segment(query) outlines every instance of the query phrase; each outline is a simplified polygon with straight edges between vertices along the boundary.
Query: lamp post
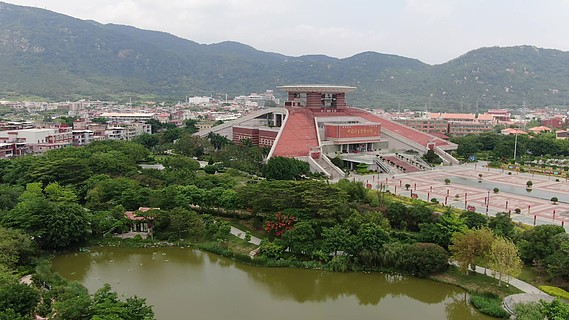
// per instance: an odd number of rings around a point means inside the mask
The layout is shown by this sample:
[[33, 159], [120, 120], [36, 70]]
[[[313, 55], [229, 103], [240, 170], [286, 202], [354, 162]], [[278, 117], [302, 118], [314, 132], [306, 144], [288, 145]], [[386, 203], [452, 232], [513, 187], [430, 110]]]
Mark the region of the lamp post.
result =
[[378, 187], [379, 190], [380, 180], [380, 173], [379, 158], [379, 154], [376, 154], [376, 164], [378, 177], [377, 181]]
[[490, 199], [490, 190], [488, 190], [487, 198], [486, 209], [486, 215], [488, 216], [489, 207]]

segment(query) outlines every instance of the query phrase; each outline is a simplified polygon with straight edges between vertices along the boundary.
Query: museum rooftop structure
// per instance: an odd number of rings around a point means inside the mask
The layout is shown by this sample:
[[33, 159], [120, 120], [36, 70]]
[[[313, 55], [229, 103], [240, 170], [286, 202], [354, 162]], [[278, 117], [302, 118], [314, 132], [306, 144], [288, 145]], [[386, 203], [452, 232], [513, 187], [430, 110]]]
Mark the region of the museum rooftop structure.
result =
[[385, 172], [411, 172], [427, 169], [428, 165], [418, 157], [431, 149], [441, 157], [445, 165], [459, 164], [447, 151], [456, 149], [456, 145], [450, 142], [390, 120], [381, 117], [367, 110], [347, 106], [346, 94], [355, 90], [355, 87], [330, 85], [288, 85], [277, 87], [289, 95], [283, 107], [263, 109], [233, 121], [196, 133], [204, 138], [212, 131], [237, 142], [248, 138], [253, 144], [270, 148], [268, 158], [276, 156], [292, 157], [309, 162], [313, 170], [321, 172], [332, 178], [343, 175], [343, 171], [332, 164], [329, 158], [340, 157], [352, 168], [356, 165], [362, 163], [369, 165], [370, 169]]

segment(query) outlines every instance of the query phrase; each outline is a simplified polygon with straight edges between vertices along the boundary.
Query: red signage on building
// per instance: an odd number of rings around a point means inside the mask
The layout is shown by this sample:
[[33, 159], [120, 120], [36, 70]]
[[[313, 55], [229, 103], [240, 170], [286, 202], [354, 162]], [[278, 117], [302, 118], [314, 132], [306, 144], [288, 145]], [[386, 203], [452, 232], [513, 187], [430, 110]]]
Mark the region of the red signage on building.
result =
[[380, 135], [380, 124], [368, 124], [346, 125], [326, 124], [325, 129], [327, 138], [337, 139], [348, 138], [378, 138]]

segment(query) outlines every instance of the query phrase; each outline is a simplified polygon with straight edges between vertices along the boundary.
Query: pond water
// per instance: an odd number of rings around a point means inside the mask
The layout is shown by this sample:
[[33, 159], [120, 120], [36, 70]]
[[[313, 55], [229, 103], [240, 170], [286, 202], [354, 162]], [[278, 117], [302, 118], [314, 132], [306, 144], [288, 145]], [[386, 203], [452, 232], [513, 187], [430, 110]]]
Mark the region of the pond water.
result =
[[468, 296], [465, 291], [457, 287], [427, 280], [380, 273], [339, 273], [305, 269], [257, 267], [241, 264], [220, 256], [187, 248], [94, 248], [90, 252], [61, 255], [53, 259], [53, 268], [67, 279], [79, 281], [93, 292], [107, 282], [122, 296], [136, 295], [147, 299], [148, 304], [153, 305], [157, 319], [253, 320], [258, 319], [324, 319], [328, 320], [343, 319], [405, 320], [412, 319], [484, 320], [493, 319], [477, 312], [467, 302]]

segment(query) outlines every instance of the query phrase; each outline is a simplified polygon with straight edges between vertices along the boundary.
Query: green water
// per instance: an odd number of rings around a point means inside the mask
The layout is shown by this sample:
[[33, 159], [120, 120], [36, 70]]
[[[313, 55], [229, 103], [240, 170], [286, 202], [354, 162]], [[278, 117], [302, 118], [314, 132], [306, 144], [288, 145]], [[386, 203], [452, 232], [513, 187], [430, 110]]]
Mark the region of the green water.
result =
[[286, 319], [334, 320], [339, 319], [375, 320], [444, 319], [453, 320], [494, 319], [477, 313], [467, 302], [468, 295], [460, 288], [422, 279], [377, 273], [338, 273], [304, 269], [256, 267], [240, 264], [216, 255], [185, 248], [154, 248], [140, 249], [118, 248], [97, 248], [88, 253], [69, 254], [56, 257], [53, 261], [54, 269], [67, 279], [79, 281], [92, 292], [107, 282], [121, 295], [145, 297], [159, 320], [180, 319], [227, 320]]

